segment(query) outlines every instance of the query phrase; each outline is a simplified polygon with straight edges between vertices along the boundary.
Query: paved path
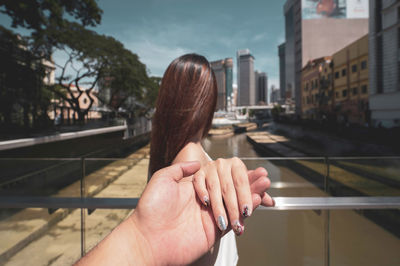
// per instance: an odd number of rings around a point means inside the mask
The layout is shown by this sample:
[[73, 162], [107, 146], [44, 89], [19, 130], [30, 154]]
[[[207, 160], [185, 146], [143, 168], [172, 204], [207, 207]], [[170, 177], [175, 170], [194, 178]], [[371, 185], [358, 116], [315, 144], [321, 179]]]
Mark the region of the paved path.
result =
[[[80, 255], [81, 232], [80, 234], [81, 210], [58, 210], [49, 216], [47, 209], [38, 209], [30, 208], [22, 211], [5, 220], [0, 221], [0, 234], [5, 241], [0, 241], [0, 264], [6, 260], [8, 265], [25, 265], [28, 260], [30, 265], [72, 264]], [[147, 181], [147, 174], [149, 147], [146, 146], [125, 159], [115, 161], [86, 177], [85, 183], [88, 196], [103, 197], [139, 197]], [[97, 210], [86, 218], [86, 249], [88, 250], [107, 234], [128, 215], [129, 210]], [[59, 192], [56, 196], [69, 197], [80, 195], [79, 188], [81, 182], [76, 182]]]

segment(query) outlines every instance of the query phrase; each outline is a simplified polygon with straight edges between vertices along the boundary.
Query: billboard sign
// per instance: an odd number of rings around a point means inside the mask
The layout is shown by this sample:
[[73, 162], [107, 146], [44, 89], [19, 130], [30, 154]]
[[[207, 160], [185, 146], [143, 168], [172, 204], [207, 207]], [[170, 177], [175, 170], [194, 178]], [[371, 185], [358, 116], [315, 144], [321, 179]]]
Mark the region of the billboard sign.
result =
[[369, 18], [369, 8], [368, 10], [369, 0], [302, 0], [302, 19], [310, 19], [333, 18], [340, 19], [363, 18]]

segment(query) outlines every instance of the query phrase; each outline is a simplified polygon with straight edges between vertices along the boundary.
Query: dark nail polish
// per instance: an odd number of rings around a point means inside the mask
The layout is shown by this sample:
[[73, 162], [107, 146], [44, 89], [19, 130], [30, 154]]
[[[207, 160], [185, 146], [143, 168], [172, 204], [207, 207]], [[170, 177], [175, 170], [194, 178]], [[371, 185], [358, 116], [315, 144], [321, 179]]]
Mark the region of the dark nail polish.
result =
[[210, 202], [208, 196], [204, 196], [203, 201], [204, 199], [204, 204], [206, 207], [210, 206]]
[[249, 217], [250, 215], [249, 207], [246, 205], [245, 204], [243, 211], [243, 213], [242, 213], [244, 217]]
[[238, 236], [242, 235], [244, 231], [244, 227], [242, 226], [238, 220], [236, 220], [233, 225], [233, 229], [236, 235]]

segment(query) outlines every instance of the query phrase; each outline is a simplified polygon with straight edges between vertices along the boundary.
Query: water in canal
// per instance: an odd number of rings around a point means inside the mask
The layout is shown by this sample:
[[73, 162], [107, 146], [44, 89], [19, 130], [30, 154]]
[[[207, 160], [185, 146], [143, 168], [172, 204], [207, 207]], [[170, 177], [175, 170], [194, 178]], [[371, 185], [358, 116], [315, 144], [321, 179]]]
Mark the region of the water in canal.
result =
[[[331, 210], [329, 214], [325, 211], [287, 211], [272, 210], [268, 211], [257, 211], [246, 221], [245, 234], [238, 238], [239, 265], [400, 265], [400, 239], [391, 233], [355, 211]], [[270, 194], [275, 197], [323, 197], [327, 195], [324, 191], [317, 187], [318, 181], [311, 183], [305, 176], [307, 171], [294, 168], [290, 161], [282, 160], [268, 160], [260, 159], [261, 155], [256, 152], [246, 138], [246, 134], [242, 134], [229, 137], [217, 137], [207, 138], [203, 144], [205, 149], [213, 159], [220, 158], [227, 158], [235, 156], [242, 158], [253, 158], [244, 161], [248, 169], [254, 169], [260, 166], [267, 168], [272, 184]], [[329, 220], [329, 230], [326, 226]], [[312, 162], [315, 166], [319, 162]]]

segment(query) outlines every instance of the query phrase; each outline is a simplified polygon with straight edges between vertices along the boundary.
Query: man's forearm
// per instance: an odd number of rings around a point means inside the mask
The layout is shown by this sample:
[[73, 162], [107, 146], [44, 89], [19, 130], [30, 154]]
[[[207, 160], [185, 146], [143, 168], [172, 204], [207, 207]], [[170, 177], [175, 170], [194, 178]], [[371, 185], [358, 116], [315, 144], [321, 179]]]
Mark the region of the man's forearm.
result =
[[146, 240], [136, 226], [133, 220], [131, 216], [117, 227], [102, 241], [86, 255], [86, 256], [76, 263], [76, 265], [154, 265], [154, 263], [151, 252]]

